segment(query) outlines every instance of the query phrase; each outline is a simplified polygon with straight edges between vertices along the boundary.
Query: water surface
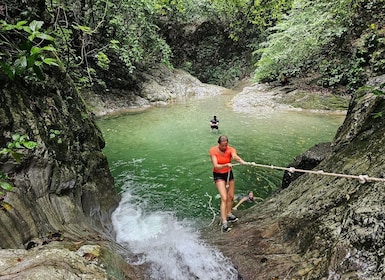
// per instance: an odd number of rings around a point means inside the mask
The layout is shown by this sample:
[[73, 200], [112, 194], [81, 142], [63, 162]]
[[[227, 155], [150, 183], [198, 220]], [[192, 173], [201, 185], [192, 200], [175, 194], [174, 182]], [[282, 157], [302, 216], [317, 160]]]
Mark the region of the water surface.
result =
[[[343, 120], [343, 116], [286, 111], [276, 112], [265, 116], [235, 112], [227, 104], [233, 95], [229, 94], [204, 99], [188, 100], [181, 103], [102, 120], [98, 122], [104, 134], [106, 145], [104, 151], [107, 155], [111, 170], [119, 190], [128, 182], [132, 183], [129, 191], [149, 203], [145, 206], [147, 211], [165, 210], [175, 212], [179, 218], [208, 218], [213, 214], [207, 207], [208, 197], [205, 195], [215, 196], [217, 192], [212, 181], [211, 165], [208, 151], [211, 146], [216, 145], [219, 134], [210, 132], [209, 121], [214, 114], [218, 116], [220, 123], [220, 134], [227, 134], [231, 145], [237, 149], [239, 155], [246, 161], [269, 165], [286, 166], [299, 154], [317, 143], [332, 140], [337, 129]], [[249, 190], [253, 190], [256, 195], [264, 198], [281, 184], [282, 171], [277, 171], [247, 166], [235, 166], [234, 170], [236, 178], [236, 193], [245, 194]]]

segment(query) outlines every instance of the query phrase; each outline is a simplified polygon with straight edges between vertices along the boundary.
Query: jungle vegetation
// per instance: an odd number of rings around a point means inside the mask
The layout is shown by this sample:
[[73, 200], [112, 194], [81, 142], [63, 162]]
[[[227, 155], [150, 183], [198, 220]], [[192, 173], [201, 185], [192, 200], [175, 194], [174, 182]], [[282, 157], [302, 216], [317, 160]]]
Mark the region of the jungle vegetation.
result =
[[72, 0], [65, 1], [53, 0], [9, 1], [0, 2], [0, 81], [18, 80], [24, 83], [44, 82], [45, 76], [58, 67], [68, 73], [80, 89], [89, 89], [102, 93], [108, 90], [110, 70], [118, 68], [125, 74], [120, 76], [127, 81], [126, 86], [134, 87], [136, 74], [158, 63], [187, 70], [203, 82], [229, 86], [236, 80], [250, 75], [257, 81], [267, 82], [295, 78], [307, 78], [316, 85], [334, 89], [344, 93], [352, 91], [364, 84], [368, 77], [383, 74], [385, 70], [385, 14], [384, 0], [273, 0], [269, 1], [255, 0]]

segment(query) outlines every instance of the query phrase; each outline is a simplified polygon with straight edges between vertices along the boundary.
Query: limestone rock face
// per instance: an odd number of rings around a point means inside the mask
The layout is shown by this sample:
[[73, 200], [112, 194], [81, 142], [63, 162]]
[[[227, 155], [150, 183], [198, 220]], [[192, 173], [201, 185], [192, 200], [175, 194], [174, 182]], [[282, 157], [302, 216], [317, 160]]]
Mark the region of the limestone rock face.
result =
[[[310, 174], [304, 174], [290, 184], [287, 188], [280, 190], [269, 199], [247, 210], [235, 213], [242, 218], [229, 234], [217, 234], [217, 229], [207, 233], [210, 242], [218, 246], [222, 252], [233, 260], [243, 279], [383, 279], [385, 272], [383, 263], [385, 247], [385, 225], [384, 221], [385, 205], [384, 181], [367, 181], [362, 183], [356, 179]], [[316, 168], [325, 172], [367, 176], [381, 179], [385, 178], [384, 164], [385, 160], [385, 120], [383, 116], [385, 109], [385, 95], [373, 94], [373, 87], [369, 87], [356, 93], [352, 100], [344, 123], [338, 131], [332, 144], [330, 151]], [[370, 85], [375, 87], [385, 83], [384, 77], [380, 77]]]
[[13, 134], [27, 135], [30, 140], [38, 143], [35, 149], [17, 148], [17, 152], [24, 154], [19, 164], [11, 155], [2, 155], [0, 159], [0, 170], [9, 176], [9, 181], [13, 186], [13, 190], [1, 197], [0, 224], [0, 245], [2, 249], [30, 249], [36, 246], [44, 246], [52, 241], [52, 236], [59, 236], [62, 242], [91, 242], [114, 241], [110, 217], [112, 212], [118, 205], [119, 197], [114, 188], [114, 182], [105, 156], [102, 151], [104, 141], [101, 133], [88, 113], [84, 103], [79, 96], [71, 82], [63, 73], [56, 73], [54, 78], [38, 86], [27, 86], [24, 82], [12, 83], [4, 79], [0, 81], [0, 147], [4, 148], [11, 142]]
[[[96, 264], [96, 256], [90, 253], [88, 260], [83, 255], [80, 247], [79, 251], [66, 250], [65, 248], [55, 248], [51, 246], [46, 246], [39, 248], [34, 248], [30, 250], [15, 249], [2, 251], [2, 261], [0, 264], [1, 271], [14, 279], [71, 279], [107, 279], [107, 273]], [[24, 270], [20, 270], [19, 266], [24, 266]], [[72, 265], [68, 267], [68, 263], [72, 263]], [[43, 265], [44, 269], [40, 269]]]

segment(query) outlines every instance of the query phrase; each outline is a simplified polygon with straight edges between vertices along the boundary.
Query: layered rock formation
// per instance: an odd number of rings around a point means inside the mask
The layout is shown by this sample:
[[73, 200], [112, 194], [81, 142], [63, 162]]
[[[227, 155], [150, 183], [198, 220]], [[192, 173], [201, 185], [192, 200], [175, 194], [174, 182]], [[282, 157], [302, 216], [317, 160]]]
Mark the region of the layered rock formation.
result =
[[[28, 273], [30, 279], [41, 279], [45, 278], [30, 278], [39, 275], [38, 269], [49, 271], [50, 266], [63, 269], [73, 267], [73, 262], [80, 262], [68, 256], [81, 259], [85, 266], [90, 265], [90, 260], [85, 259], [87, 256], [97, 263], [106, 257], [124, 260], [118, 252], [121, 248], [113, 242], [113, 235], [110, 217], [112, 212], [117, 206], [119, 197], [114, 188], [114, 182], [109, 170], [106, 158], [102, 151], [104, 144], [103, 137], [88, 113], [85, 104], [69, 80], [64, 73], [57, 73], [51, 79], [43, 84], [32, 87], [22, 82], [12, 83], [5, 79], [0, 82], [0, 147], [6, 147], [11, 141], [14, 134], [27, 135], [30, 140], [37, 143], [37, 147], [31, 150], [16, 146], [17, 152], [24, 154], [19, 164], [9, 154], [1, 157], [1, 171], [9, 176], [9, 181], [13, 186], [13, 190], [5, 193], [0, 202], [2, 207], [0, 211], [0, 245], [2, 249], [12, 249], [1, 253], [4, 258], [0, 272], [0, 278], [24, 279]], [[124, 261], [107, 264], [103, 260], [104, 264], [93, 268], [105, 275], [108, 268], [136, 279], [137, 272]], [[93, 250], [75, 254], [84, 245], [96, 246], [98, 254]], [[46, 249], [50, 246], [59, 247], [57, 251], [63, 258], [52, 258], [52, 249]], [[59, 274], [56, 279], [64, 279], [66, 274]], [[32, 264], [28, 259], [34, 260]]]

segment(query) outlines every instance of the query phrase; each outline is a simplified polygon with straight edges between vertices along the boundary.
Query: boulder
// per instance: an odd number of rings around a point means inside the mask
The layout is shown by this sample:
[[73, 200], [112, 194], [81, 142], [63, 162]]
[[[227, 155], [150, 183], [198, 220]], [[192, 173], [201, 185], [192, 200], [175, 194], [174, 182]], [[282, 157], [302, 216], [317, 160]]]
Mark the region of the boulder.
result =
[[[318, 166], [318, 165], [325, 157], [331, 150], [331, 142], [321, 143], [315, 145], [306, 151], [302, 154], [296, 157], [293, 162], [292, 162], [287, 166], [288, 168], [292, 167], [296, 169], [308, 170], [312, 170], [314, 168]], [[300, 176], [304, 174], [303, 172], [292, 172], [285, 170], [284, 173], [281, 186], [282, 189], [286, 188], [295, 180]]]

